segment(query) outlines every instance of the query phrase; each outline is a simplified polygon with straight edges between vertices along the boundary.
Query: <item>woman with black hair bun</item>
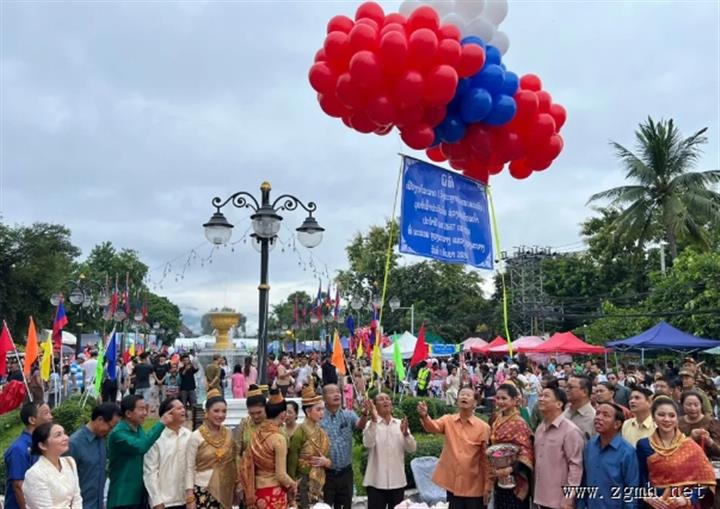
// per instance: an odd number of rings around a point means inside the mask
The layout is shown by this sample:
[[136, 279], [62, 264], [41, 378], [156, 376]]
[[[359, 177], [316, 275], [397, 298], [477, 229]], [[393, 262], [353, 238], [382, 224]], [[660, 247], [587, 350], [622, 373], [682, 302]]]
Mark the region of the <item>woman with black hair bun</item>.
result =
[[40, 456], [38, 460], [26, 473], [23, 485], [23, 492], [27, 509], [52, 509], [57, 508], [82, 509], [82, 499], [76, 465], [74, 459], [70, 457], [61, 457], [69, 450], [69, 439], [61, 425], [50, 422], [40, 425], [32, 433], [32, 454]]

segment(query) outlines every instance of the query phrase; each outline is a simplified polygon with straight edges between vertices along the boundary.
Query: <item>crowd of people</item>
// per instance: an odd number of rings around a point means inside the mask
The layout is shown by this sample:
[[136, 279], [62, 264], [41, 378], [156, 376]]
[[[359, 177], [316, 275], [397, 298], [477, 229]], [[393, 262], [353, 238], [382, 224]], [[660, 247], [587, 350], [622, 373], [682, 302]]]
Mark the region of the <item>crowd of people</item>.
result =
[[[606, 509], [647, 505], [655, 509], [714, 506], [716, 475], [711, 461], [720, 460], [720, 425], [717, 416], [716, 388], [720, 379], [688, 357], [679, 369], [671, 363], [662, 366], [626, 365], [610, 371], [593, 361], [537, 364], [521, 355], [514, 359], [427, 359], [412, 370], [411, 381], [398, 380], [390, 369], [382, 380], [376, 380], [363, 358], [349, 361], [347, 375], [341, 377], [329, 359], [318, 354], [269, 358], [267, 371], [271, 388], [257, 385], [257, 370], [250, 359], [229, 371], [223, 358], [216, 355], [204, 371], [190, 354], [169, 356], [161, 352], [141, 355], [124, 368], [129, 374], [113, 389], [103, 381], [101, 399], [92, 412], [91, 421], [68, 437], [60, 425], [53, 422], [51, 393], [23, 405], [20, 414], [25, 430], [4, 453], [7, 476], [5, 507], [26, 509], [77, 508], [229, 509], [234, 506], [262, 509], [310, 508], [321, 501], [337, 509], [350, 509], [354, 492], [352, 455], [355, 432], [360, 433], [368, 457], [363, 479], [369, 509], [393, 509], [406, 498], [405, 461], [418, 447], [407, 420], [394, 417], [394, 402], [407, 394], [442, 399], [454, 411], [432, 419], [425, 398], [415, 408], [424, 432], [444, 435], [444, 445], [431, 480], [446, 491], [450, 509], [496, 508]], [[248, 416], [233, 428], [226, 426], [228, 397], [245, 397]], [[199, 385], [205, 389], [203, 424], [193, 432], [186, 414], [195, 404]], [[512, 444], [517, 458], [509, 467], [487, 456], [489, 446]], [[159, 420], [147, 430], [143, 426], [150, 412]], [[157, 399], [157, 410], [148, 402]]]

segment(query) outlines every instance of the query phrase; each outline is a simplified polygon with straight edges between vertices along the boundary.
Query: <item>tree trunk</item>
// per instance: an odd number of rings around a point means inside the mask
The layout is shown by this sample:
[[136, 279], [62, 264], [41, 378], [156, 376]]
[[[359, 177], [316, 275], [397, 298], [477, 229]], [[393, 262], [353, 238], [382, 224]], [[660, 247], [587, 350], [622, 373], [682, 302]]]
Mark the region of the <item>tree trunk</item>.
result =
[[677, 240], [673, 232], [668, 228], [667, 231], [667, 240], [670, 253], [670, 261], [672, 262], [678, 256], [677, 247]]

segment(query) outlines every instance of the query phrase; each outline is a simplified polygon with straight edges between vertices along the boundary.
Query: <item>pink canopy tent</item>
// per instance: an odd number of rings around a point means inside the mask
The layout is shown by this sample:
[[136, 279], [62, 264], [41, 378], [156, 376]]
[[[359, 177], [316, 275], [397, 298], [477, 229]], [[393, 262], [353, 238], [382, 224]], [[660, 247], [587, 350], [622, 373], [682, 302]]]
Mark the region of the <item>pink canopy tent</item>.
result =
[[571, 332], [555, 333], [549, 340], [531, 349], [531, 353], [544, 353], [548, 354], [555, 353], [578, 354], [603, 354], [607, 352], [604, 347], [593, 345], [586, 343], [576, 336]]
[[[543, 338], [532, 336], [527, 336], [525, 337], [521, 337], [512, 342], [512, 348], [513, 354], [526, 353], [544, 342]], [[491, 347], [488, 350], [489, 353], [509, 354], [509, 346], [506, 341], [503, 344]]]
[[478, 347], [473, 345], [470, 350], [473, 353], [477, 353], [487, 355], [488, 349], [497, 346], [508, 343], [502, 336], [497, 336], [497, 337], [490, 342], [490, 343], [483, 346]]
[[464, 352], [471, 352], [473, 347], [482, 348], [488, 345], [487, 341], [476, 337], [472, 337], [467, 339], [462, 343]]

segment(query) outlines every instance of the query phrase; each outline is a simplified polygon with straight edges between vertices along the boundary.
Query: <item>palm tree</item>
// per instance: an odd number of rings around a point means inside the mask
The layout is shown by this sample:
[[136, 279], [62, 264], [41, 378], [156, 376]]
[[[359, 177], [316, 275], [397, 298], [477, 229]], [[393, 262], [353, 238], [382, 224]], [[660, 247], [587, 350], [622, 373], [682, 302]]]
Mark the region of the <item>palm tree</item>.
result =
[[702, 152], [701, 145], [707, 142], [705, 127], [688, 138], [683, 139], [673, 120], [656, 122], [649, 118], [646, 123], [641, 123], [636, 133], [637, 145], [635, 154], [617, 142], [610, 142], [626, 171], [626, 178], [631, 184], [610, 189], [591, 196], [587, 204], [600, 200], [610, 200], [610, 206], [618, 209], [620, 213], [615, 220], [617, 234], [637, 242], [639, 247], [652, 240], [665, 240], [668, 244], [672, 258], [677, 256], [679, 242], [694, 244], [704, 249], [709, 249], [709, 226], [720, 224], [720, 194], [712, 190], [713, 184], [720, 182], [720, 169], [697, 172], [690, 171], [697, 162]]

